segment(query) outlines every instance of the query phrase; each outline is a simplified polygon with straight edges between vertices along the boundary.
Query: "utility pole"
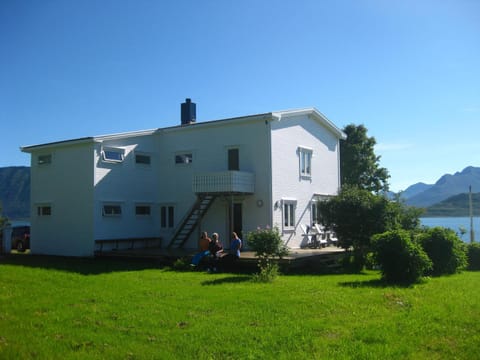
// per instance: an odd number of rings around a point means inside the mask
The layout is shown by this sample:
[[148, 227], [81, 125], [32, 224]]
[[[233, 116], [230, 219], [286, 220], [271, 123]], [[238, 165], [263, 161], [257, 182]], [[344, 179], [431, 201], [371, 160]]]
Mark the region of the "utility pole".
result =
[[469, 189], [469, 205], [470, 223], [470, 243], [473, 243], [474, 241], [474, 237], [473, 220], [473, 216], [472, 197], [472, 189], [470, 184]]

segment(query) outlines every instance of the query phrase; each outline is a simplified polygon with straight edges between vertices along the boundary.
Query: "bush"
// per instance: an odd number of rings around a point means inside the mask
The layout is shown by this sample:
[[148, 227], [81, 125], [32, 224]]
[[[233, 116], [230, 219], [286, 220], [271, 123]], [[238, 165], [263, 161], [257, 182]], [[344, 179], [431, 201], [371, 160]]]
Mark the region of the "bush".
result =
[[427, 228], [424, 232], [419, 234], [418, 238], [424, 250], [432, 261], [433, 265], [431, 273], [433, 275], [453, 274], [465, 268], [467, 264], [466, 247], [465, 243], [457, 236], [453, 230], [441, 227]]
[[381, 234], [375, 235], [372, 239], [376, 263], [380, 266], [383, 279], [389, 282], [398, 283], [411, 283], [418, 282], [425, 273], [431, 268], [432, 264], [430, 260], [419, 244], [415, 243], [412, 239], [410, 233], [404, 230], [393, 230]]
[[256, 277], [256, 281], [271, 282], [278, 274], [278, 267], [270, 262], [276, 257], [281, 258], [288, 254], [288, 249], [281, 238], [278, 228], [271, 229], [267, 228], [263, 229], [259, 228], [257, 230], [247, 234], [247, 241], [250, 248], [254, 251], [257, 258], [260, 271], [260, 273], [255, 275]]
[[260, 268], [260, 272], [254, 274], [252, 280], [255, 282], [269, 283], [274, 281], [278, 275], [279, 273], [279, 269], [277, 264], [271, 262], [267, 262], [265, 266]]
[[468, 269], [471, 270], [480, 270], [480, 243], [472, 243], [468, 245], [467, 253], [468, 261]]
[[361, 271], [368, 261], [367, 256], [371, 249], [371, 240], [373, 235], [383, 233], [387, 231], [399, 229], [412, 230], [418, 228], [421, 210], [407, 206], [399, 200], [395, 202], [388, 200], [385, 196], [373, 194], [369, 191], [352, 186], [343, 186], [338, 196], [319, 203], [323, 223], [327, 228], [331, 228], [337, 235], [339, 240], [339, 246], [347, 250], [352, 250], [353, 260], [350, 264], [354, 270]]

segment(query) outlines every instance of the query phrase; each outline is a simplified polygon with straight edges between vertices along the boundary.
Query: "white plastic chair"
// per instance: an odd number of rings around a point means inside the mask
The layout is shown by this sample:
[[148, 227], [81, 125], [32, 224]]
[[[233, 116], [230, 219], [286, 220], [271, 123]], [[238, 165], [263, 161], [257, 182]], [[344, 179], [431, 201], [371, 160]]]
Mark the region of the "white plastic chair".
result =
[[338, 241], [338, 239], [336, 235], [333, 231], [330, 231], [328, 237], [329, 242], [330, 242], [334, 245], [336, 245]]
[[306, 246], [310, 246], [312, 241], [312, 236], [313, 235], [309, 234], [309, 230], [306, 225], [302, 224], [300, 224], [300, 226], [302, 230], [303, 234], [302, 234], [307, 240]]
[[327, 238], [328, 234], [326, 232], [323, 227], [322, 227], [318, 224], [316, 224], [314, 225], [317, 233], [317, 241], [320, 245], [321, 247], [325, 247], [327, 244]]

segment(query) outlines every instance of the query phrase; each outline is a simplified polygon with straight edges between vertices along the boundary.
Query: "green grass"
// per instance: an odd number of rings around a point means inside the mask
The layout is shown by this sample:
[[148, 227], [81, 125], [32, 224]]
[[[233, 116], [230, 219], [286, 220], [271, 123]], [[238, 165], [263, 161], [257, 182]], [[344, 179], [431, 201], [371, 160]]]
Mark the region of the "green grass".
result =
[[0, 359], [297, 359], [480, 359], [480, 272], [469, 272], [447, 277], [434, 278], [413, 287], [384, 287], [375, 271], [359, 275], [295, 275], [281, 276], [271, 284], [253, 283], [249, 275], [217, 274], [172, 271], [153, 262], [145, 263], [116, 260], [70, 259], [50, 257], [13, 256], [0, 260]]

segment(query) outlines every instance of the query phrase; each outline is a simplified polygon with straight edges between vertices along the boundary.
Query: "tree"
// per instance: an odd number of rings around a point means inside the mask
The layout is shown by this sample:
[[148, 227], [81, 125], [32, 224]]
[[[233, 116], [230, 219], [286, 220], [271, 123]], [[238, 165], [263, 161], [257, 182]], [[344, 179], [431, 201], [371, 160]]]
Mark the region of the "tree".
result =
[[406, 206], [403, 202], [391, 201], [382, 195], [374, 194], [368, 190], [345, 184], [337, 196], [319, 204], [323, 224], [336, 232], [341, 248], [353, 250], [354, 266], [356, 270], [361, 270], [364, 266], [367, 254], [371, 251], [371, 239], [373, 235], [392, 230], [404, 229], [409, 231], [417, 229], [420, 223], [419, 218], [421, 210]]
[[353, 186], [346, 185], [342, 187], [339, 195], [319, 204], [323, 222], [326, 227], [331, 229], [336, 233], [339, 240], [339, 246], [348, 249], [353, 248], [354, 264], [356, 270], [361, 270], [364, 266], [367, 253], [370, 251], [370, 240], [373, 235], [387, 231], [390, 227], [389, 225], [394, 222], [389, 215], [389, 202], [385, 197], [374, 194], [370, 191]]
[[346, 126], [343, 130], [347, 136], [346, 140], [340, 140], [340, 155], [341, 181], [342, 185], [353, 185], [363, 189], [377, 193], [384, 191], [388, 191], [388, 179], [390, 176], [386, 168], [380, 167], [379, 163], [380, 157], [375, 155], [374, 148], [376, 141], [374, 137], [367, 137], [367, 128], [363, 125], [357, 125], [351, 124]]

